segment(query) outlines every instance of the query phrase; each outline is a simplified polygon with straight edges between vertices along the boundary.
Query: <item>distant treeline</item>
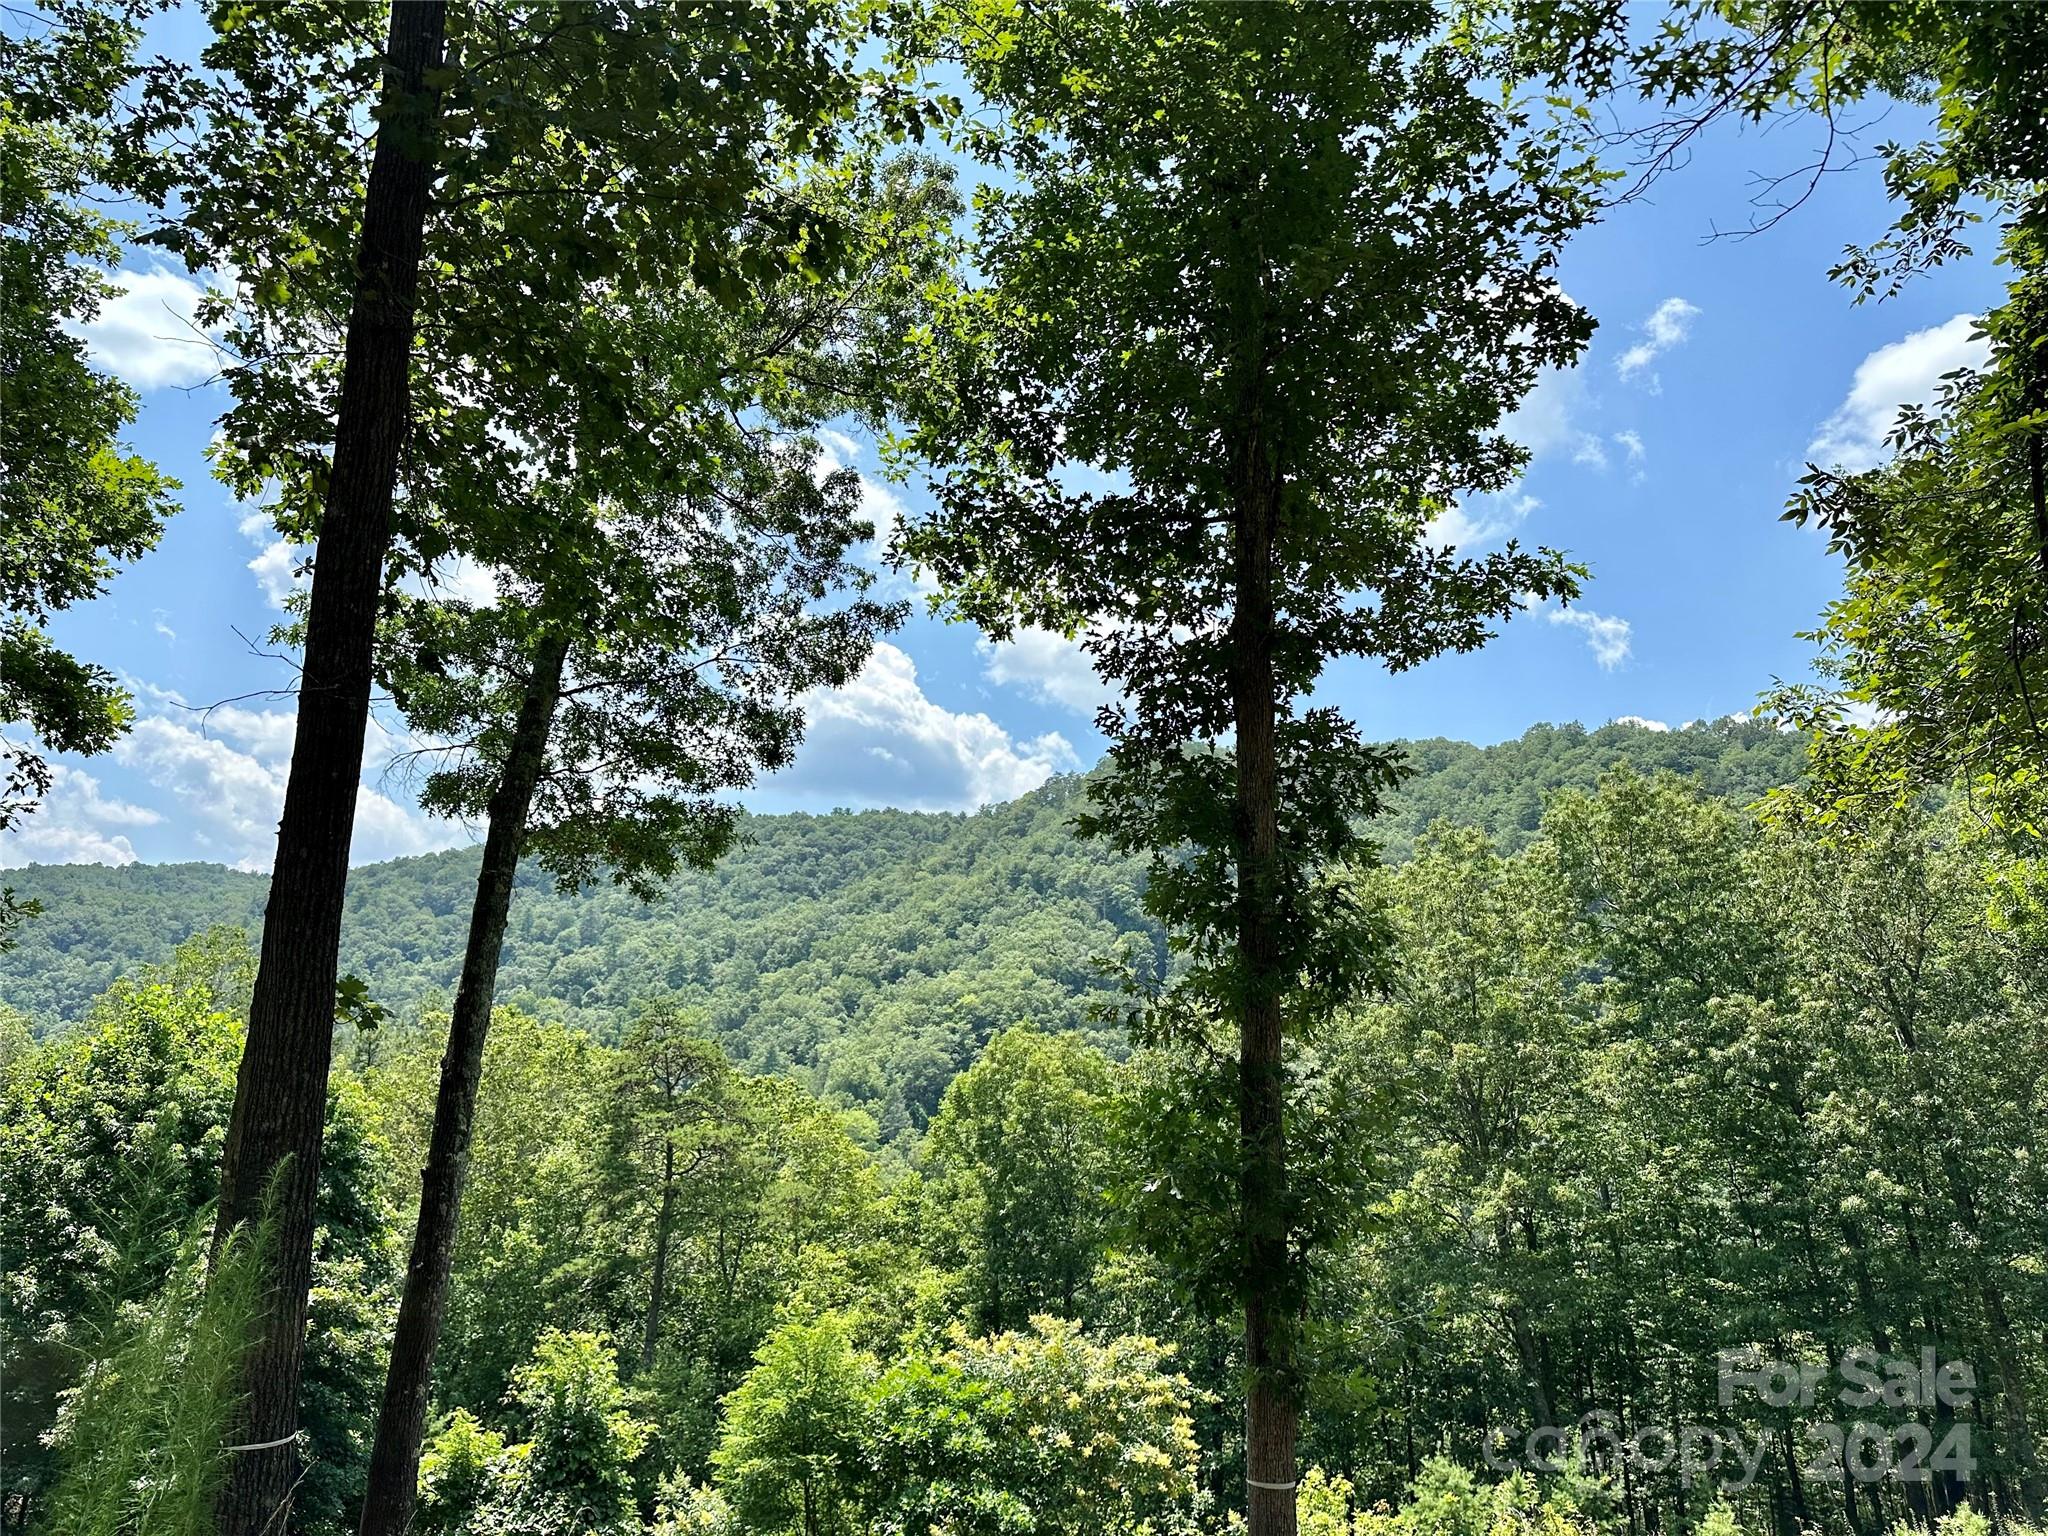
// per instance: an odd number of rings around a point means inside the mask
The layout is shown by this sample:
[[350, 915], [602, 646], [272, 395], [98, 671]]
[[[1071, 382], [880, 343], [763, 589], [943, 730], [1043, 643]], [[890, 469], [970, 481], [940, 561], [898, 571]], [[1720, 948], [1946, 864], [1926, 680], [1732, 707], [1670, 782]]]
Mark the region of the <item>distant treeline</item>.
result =
[[[1164, 935], [1141, 910], [1142, 866], [1077, 838], [1069, 824], [1087, 779], [1070, 775], [1018, 800], [966, 815], [885, 810], [749, 817], [746, 844], [707, 874], [685, 873], [652, 905], [612, 887], [559, 895], [541, 870], [526, 869], [512, 910], [500, 999], [606, 1033], [639, 1001], [659, 994], [705, 1008], [726, 1050], [752, 1070], [805, 1069], [819, 1090], [870, 1109], [887, 1137], [927, 1122], [946, 1086], [996, 1031], [1021, 1018], [1117, 1044], [1091, 1012], [1116, 986], [1099, 961], [1134, 945], [1165, 963]], [[1401, 861], [1434, 820], [1478, 826], [1510, 852], [1532, 840], [1546, 799], [1561, 788], [1589, 788], [1615, 762], [1678, 773], [1709, 795], [1743, 804], [1800, 774], [1802, 739], [1760, 724], [1729, 720], [1664, 731], [1631, 724], [1535, 726], [1518, 739], [1486, 747], [1434, 738], [1406, 744], [1414, 769], [1379, 828], [1386, 856]], [[218, 924], [257, 928], [267, 885], [263, 877], [207, 864], [41, 867], [10, 873], [9, 883], [45, 908], [0, 958], [0, 997], [44, 1032], [81, 1018], [97, 995], [141, 965], [163, 963], [182, 940]], [[456, 978], [478, 853], [463, 849], [360, 867], [352, 873], [341, 961], [398, 1018], [446, 1006]]]

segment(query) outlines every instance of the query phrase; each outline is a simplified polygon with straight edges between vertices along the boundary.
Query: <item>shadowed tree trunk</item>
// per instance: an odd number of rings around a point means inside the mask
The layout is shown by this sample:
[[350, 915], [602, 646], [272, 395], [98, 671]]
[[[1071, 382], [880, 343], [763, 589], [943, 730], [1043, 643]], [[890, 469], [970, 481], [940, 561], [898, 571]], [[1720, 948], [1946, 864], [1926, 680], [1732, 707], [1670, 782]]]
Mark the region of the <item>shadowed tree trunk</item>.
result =
[[467, 944], [440, 1075], [428, 1157], [421, 1175], [421, 1198], [365, 1491], [362, 1536], [402, 1536], [412, 1521], [434, 1356], [442, 1327], [495, 986], [522, 845], [560, 693], [568, 641], [550, 635], [539, 642], [497, 788], [493, 793]]
[[644, 1322], [640, 1369], [648, 1372], [654, 1365], [658, 1347], [665, 1299], [668, 1253], [673, 1231], [676, 1184], [674, 1141], [664, 1138], [662, 1188], [653, 1239], [649, 1302]]
[[442, 0], [414, 0], [391, 7], [378, 139], [366, 191], [330, 476], [316, 550], [295, 735], [249, 1022], [226, 1143], [214, 1246], [274, 1202], [268, 1300], [246, 1363], [231, 1466], [215, 1514], [222, 1536], [283, 1532], [298, 1471], [298, 1403], [334, 1014], [340, 928], [372, 679], [372, 657], [399, 457], [408, 419], [410, 358], [440, 93], [427, 82], [443, 53], [445, 10]]
[[1296, 1417], [1286, 1198], [1282, 1007], [1285, 982], [1280, 963], [1273, 564], [1279, 489], [1256, 427], [1243, 447], [1235, 533], [1235, 608], [1230, 632], [1236, 769], [1237, 938], [1241, 971], [1239, 1091], [1245, 1347], [1249, 1380], [1246, 1405], [1247, 1511], [1250, 1536], [1295, 1536]]

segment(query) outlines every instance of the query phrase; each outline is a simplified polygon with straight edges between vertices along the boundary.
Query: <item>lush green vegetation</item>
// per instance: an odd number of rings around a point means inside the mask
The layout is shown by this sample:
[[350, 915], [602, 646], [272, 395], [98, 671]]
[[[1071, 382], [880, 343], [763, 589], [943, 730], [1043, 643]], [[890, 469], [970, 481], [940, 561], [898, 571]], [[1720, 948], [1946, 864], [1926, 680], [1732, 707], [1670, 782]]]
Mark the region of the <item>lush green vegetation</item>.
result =
[[[1438, 822], [1360, 893], [1399, 940], [1387, 988], [1338, 1021], [1319, 1075], [1356, 1096], [1346, 1117], [1370, 1155], [1313, 1268], [1302, 1510], [1306, 1530], [1577, 1533], [1683, 1527], [1874, 1530], [1962, 1504], [2026, 1505], [2047, 1388], [2048, 1284], [2036, 1259], [2043, 1173], [2031, 1152], [2047, 1095], [2038, 984], [2048, 947], [2018, 867], [1952, 815], [1909, 813], [1843, 833], [1781, 795], [1767, 815], [1624, 765], [1555, 796], [1533, 838]], [[503, 1006], [489, 1042], [422, 1481], [423, 1530], [1162, 1532], [1218, 1529], [1238, 1500], [1237, 1331], [1140, 1240], [1158, 1190], [1173, 1189], [1190, 1232], [1215, 1220], [1160, 1051], [1111, 1052], [1027, 1008], [972, 1045], [927, 1127], [895, 1136], [826, 1080], [742, 1069], [712, 1039], [714, 1015], [667, 997], [569, 1022]], [[90, 1358], [146, 1360], [179, 1318], [179, 1361], [210, 1349], [184, 1241], [210, 1201], [252, 961], [237, 935], [206, 934], [115, 988], [46, 1042], [9, 1037], [0, 1179], [40, 1196], [8, 1205], [10, 1397], [10, 1474], [37, 1484], [107, 1418], [57, 1407]], [[431, 1122], [441, 1034], [430, 1009], [344, 1051], [330, 1103], [300, 1527], [340, 1531], [359, 1492], [401, 1247]], [[1824, 1368], [1856, 1343], [1916, 1362], [1923, 1347], [1974, 1370], [1969, 1401], [1859, 1409], [1891, 1446], [1965, 1427], [1975, 1476], [1920, 1482], [1829, 1480], [1807, 1425], [1828, 1422], [1839, 1373], [1805, 1410], [1720, 1392], [1718, 1357], [1745, 1347]], [[1570, 1475], [1489, 1481], [1481, 1433], [1508, 1433], [1493, 1460], [1519, 1464], [1524, 1430], [1606, 1409], [1631, 1423], [1713, 1424], [1763, 1447], [1753, 1483], [1617, 1462], [1607, 1447]], [[178, 1425], [204, 1410], [138, 1369], [144, 1424]], [[147, 1448], [159, 1469], [189, 1444], [168, 1433]]]
[[[197, 315], [226, 357], [214, 470], [313, 558], [285, 625], [302, 677], [271, 881], [209, 868], [32, 871], [0, 894], [1, 1525], [70, 1536], [913, 1536], [1741, 1536], [2034, 1533], [2048, 1511], [2048, 1173], [2038, 694], [2048, 683], [2047, 8], [1937, 0], [1676, 0], [1648, 23], [1623, 5], [977, 0], [198, 2], [191, 56], [145, 58], [159, 0], [36, 0], [0, 25], [5, 386], [0, 605], [0, 831], [128, 725], [128, 695], [47, 628], [154, 543], [176, 487], [120, 443], [138, 405], [79, 342], [131, 243], [174, 254], [213, 283]], [[1823, 527], [1848, 574], [1818, 633], [1821, 683], [1780, 688], [1774, 724], [1538, 729], [1498, 748], [1373, 742], [1317, 686], [1342, 657], [1401, 671], [1480, 645], [1523, 606], [1576, 601], [1589, 572], [1562, 551], [1444, 537], [1468, 497], [1512, 491], [1530, 456], [1513, 429], [1541, 373], [1573, 366], [1595, 323], [1556, 280], [1567, 243], [1723, 116], [1820, 118], [1827, 172], [1844, 114], [1892, 97], [1930, 108], [1926, 141], [1878, 146], [1895, 219], [1834, 269], [1860, 300], [1893, 291], [1995, 224], [2008, 288], [1981, 321], [1988, 357], [1899, 421], [1876, 469], [1810, 469], [1787, 515]], [[1105, 766], [972, 816], [741, 817], [729, 794], [792, 758], [809, 690], [846, 683], [904, 608], [882, 599], [857, 475], [824, 467], [820, 438], [844, 419], [932, 493], [887, 539], [955, 618], [1066, 635], [1111, 687]], [[422, 803], [486, 821], [484, 849], [348, 872], [372, 686], [445, 750]], [[456, 561], [492, 575], [490, 601], [448, 590]]]
[[[682, 872], [652, 904], [608, 886], [565, 896], [540, 869], [523, 870], [508, 932], [499, 995], [526, 1010], [614, 1035], [639, 1000], [672, 994], [706, 1010], [714, 1032], [734, 1058], [757, 1070], [807, 1069], [820, 1090], [869, 1107], [889, 1135], [927, 1121], [946, 1085], [995, 1031], [1021, 1018], [1111, 1041], [1089, 1012], [1121, 983], [1101, 962], [1125, 951], [1160, 965], [1164, 941], [1139, 904], [1141, 869], [1075, 836], [1070, 821], [1082, 781], [1062, 779], [1019, 801], [965, 816], [889, 811], [748, 818], [744, 843], [710, 872]], [[1542, 727], [1495, 747], [1432, 740], [1408, 745], [1415, 770], [1376, 829], [1392, 858], [1404, 857], [1427, 823], [1441, 816], [1482, 827], [1516, 848], [1531, 837], [1547, 795], [1585, 785], [1618, 760], [1682, 773], [1711, 793], [1746, 802], [1799, 774], [1799, 740], [1765, 726], [1730, 722], [1661, 733], [1637, 726]], [[47, 1030], [84, 1016], [94, 997], [140, 965], [161, 963], [188, 936], [219, 924], [254, 929], [262, 909], [264, 880], [211, 866], [79, 867], [24, 870], [14, 884], [46, 910], [0, 958], [0, 998]], [[355, 870], [341, 968], [366, 980], [375, 999], [402, 1018], [448, 1003], [455, 985], [477, 854], [460, 850]]]

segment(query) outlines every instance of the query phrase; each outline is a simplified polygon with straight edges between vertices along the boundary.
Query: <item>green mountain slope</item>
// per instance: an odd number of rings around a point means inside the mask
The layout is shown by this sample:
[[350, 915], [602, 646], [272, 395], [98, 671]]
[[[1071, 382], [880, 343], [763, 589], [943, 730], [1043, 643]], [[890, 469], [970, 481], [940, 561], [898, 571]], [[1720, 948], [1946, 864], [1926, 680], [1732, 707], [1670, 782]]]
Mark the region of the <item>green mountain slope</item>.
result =
[[[873, 1106], [887, 1132], [924, 1119], [951, 1078], [995, 1029], [1022, 1018], [1098, 1032], [1087, 1016], [1107, 981], [1097, 961], [1122, 946], [1163, 959], [1163, 938], [1140, 910], [1141, 868], [1076, 839], [1067, 826], [1083, 781], [1070, 776], [1014, 802], [963, 815], [887, 811], [752, 817], [749, 844], [707, 875], [687, 875], [651, 906], [609, 887], [564, 896], [535, 869], [524, 873], [509, 930], [500, 997], [536, 1010], [565, 1013], [611, 1034], [638, 999], [673, 992], [704, 1007], [734, 1056], [756, 1068], [808, 1067], [819, 1087]], [[1545, 797], [1561, 786], [1587, 786], [1617, 760], [1684, 773], [1712, 794], [1749, 799], [1799, 773], [1799, 740], [1753, 724], [1719, 723], [1664, 733], [1629, 725], [1541, 727], [1493, 748], [1433, 739], [1408, 745], [1416, 771], [1381, 828], [1389, 856], [1404, 857], [1418, 831], [1438, 817], [1480, 824], [1516, 846], [1534, 831]], [[0, 958], [0, 997], [47, 1030], [80, 1016], [111, 982], [214, 923], [254, 927], [264, 899], [264, 878], [209, 865], [44, 867], [12, 872], [8, 882], [46, 910]], [[466, 849], [361, 867], [352, 874], [342, 960], [399, 1017], [444, 1003], [456, 977], [477, 853]]]

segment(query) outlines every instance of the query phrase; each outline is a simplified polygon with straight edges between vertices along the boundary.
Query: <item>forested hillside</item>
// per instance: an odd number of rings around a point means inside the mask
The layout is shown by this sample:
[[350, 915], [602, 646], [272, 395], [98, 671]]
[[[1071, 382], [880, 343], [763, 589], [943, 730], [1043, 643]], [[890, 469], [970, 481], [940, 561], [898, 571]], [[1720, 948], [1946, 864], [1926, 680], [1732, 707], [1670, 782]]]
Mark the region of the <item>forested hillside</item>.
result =
[[[1090, 995], [1107, 985], [1097, 961], [1130, 943], [1164, 962], [1163, 934], [1141, 909], [1142, 868], [1077, 838], [1069, 825], [1084, 781], [1075, 776], [972, 815], [879, 811], [749, 818], [746, 844], [707, 874], [684, 874], [652, 905], [608, 885], [564, 896], [539, 869], [524, 869], [508, 930], [501, 997], [535, 1011], [560, 1013], [609, 1034], [637, 1000], [668, 994], [705, 1007], [728, 1052], [753, 1069], [814, 1068], [818, 1087], [873, 1107], [888, 1133], [928, 1118], [946, 1084], [993, 1032], [1018, 1019], [1091, 1032]], [[1425, 826], [1438, 819], [1483, 827], [1511, 849], [1531, 838], [1546, 797], [1561, 787], [1587, 788], [1616, 761], [1678, 772], [1714, 796], [1745, 802], [1799, 774], [1799, 738], [1751, 723], [1721, 722], [1665, 732], [1634, 725], [1534, 727], [1519, 739], [1484, 748], [1438, 739], [1410, 744], [1414, 772], [1379, 831], [1390, 858], [1404, 858]], [[142, 964], [162, 963], [186, 937], [220, 923], [252, 929], [261, 921], [263, 878], [208, 865], [33, 868], [9, 880], [46, 910], [0, 958], [0, 997], [45, 1030], [80, 1018], [95, 996]], [[467, 849], [363, 867], [352, 875], [342, 961], [395, 1016], [446, 1005], [460, 959], [478, 855]]]
[[[0, 17], [0, 960], [0, 1536], [2048, 1536], [2048, 732], [2048, 5], [1796, 0], [1333, 5], [1312, 0], [630, 0], [28, 0]], [[1491, 747], [1400, 734], [1743, 699], [1763, 718], [1545, 726]], [[972, 814], [749, 815], [750, 791], [803, 784], [797, 804], [984, 805]], [[1095, 698], [1090, 771], [1028, 714]], [[463, 848], [378, 864], [432, 824], [474, 829]]]
[[[1538, 834], [1510, 854], [1482, 833], [1445, 828], [1366, 882], [1400, 947], [1389, 989], [1335, 1020], [1319, 1044], [1328, 1093], [1304, 1116], [1297, 1168], [1318, 1189], [1328, 1257], [1309, 1276], [1317, 1326], [1301, 1496], [1316, 1536], [1636, 1536], [1650, 1529], [1869, 1536], [1946, 1516], [1941, 1536], [1984, 1536], [1956, 1504], [2028, 1507], [2048, 1305], [2038, 1254], [2042, 930], [2029, 876], [1955, 814], [1882, 816], [1849, 838], [1821, 829], [1797, 797], [1767, 823], [1684, 784], [1622, 770], [1554, 797]], [[796, 1079], [736, 1070], [688, 1009], [658, 998], [571, 1024], [501, 1007], [490, 1041], [422, 1480], [422, 1530], [453, 1536], [626, 1536], [645, 1505], [660, 1536], [799, 1532], [802, 1498], [836, 1509], [832, 1536], [943, 1532], [933, 1508], [1044, 1509], [1042, 1518], [956, 1528], [1047, 1536], [1225, 1536], [1237, 1489], [1239, 1351], [1228, 1303], [1176, 1283], [1226, 1217], [1207, 1142], [1184, 1142], [1214, 1079], [1157, 1048], [1113, 1056], [1027, 1012], [973, 1045], [922, 1134], [900, 1136]], [[192, 940], [163, 967], [137, 967], [73, 1026], [35, 1046], [0, 1032], [0, 1183], [38, 1196], [0, 1205], [0, 1247], [30, 1260], [10, 1279], [8, 1464], [29, 1491], [55, 1471], [48, 1431], [76, 1374], [74, 1322], [155, 1284], [190, 1284], [196, 1253], [142, 1248], [122, 1213], [139, 1207], [181, 1231], [209, 1202], [255, 957], [232, 933]], [[303, 1532], [341, 1536], [366, 1484], [365, 1445], [433, 1117], [443, 1030], [399, 1021], [342, 1054], [329, 1106], [308, 1372]], [[1819, 1373], [1874, 1337], [1917, 1371], [1922, 1345], [1976, 1373], [1968, 1420], [1905, 1398], [1866, 1415], [1871, 1475], [1844, 1478], [1822, 1439], [1831, 1395], [1796, 1423], [1757, 1391], [1722, 1397], [1716, 1362], [1777, 1339]], [[1070, 908], [1116, 881], [1055, 840], [1060, 791], [961, 824], [1043, 821], [1042, 855], [1004, 864], [987, 843], [925, 845], [915, 863], [955, 892], [997, 867], [1009, 883], [981, 909], [1028, 915], [1034, 879]], [[1489, 1478], [1533, 1451], [1538, 1426], [1602, 1424], [1622, 1403], [1637, 1436], [1711, 1422], [1713, 1488], [1665, 1460], [1598, 1448], [1597, 1477]], [[519, 1523], [537, 1468], [621, 1512], [609, 1525]], [[867, 978], [842, 1052], [924, 1007]], [[777, 869], [790, 887], [831, 881], [802, 858], [830, 845], [791, 840]], [[930, 917], [916, 897], [868, 914], [878, 935]], [[943, 821], [847, 815], [808, 824], [849, 832]], [[1936, 1445], [1935, 1484], [1883, 1475]], [[887, 889], [879, 863], [845, 886]]]

